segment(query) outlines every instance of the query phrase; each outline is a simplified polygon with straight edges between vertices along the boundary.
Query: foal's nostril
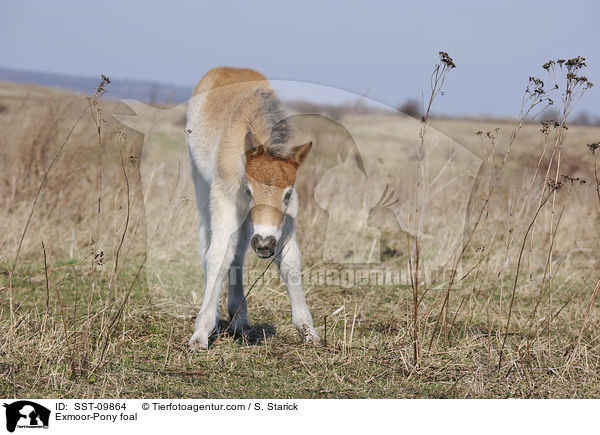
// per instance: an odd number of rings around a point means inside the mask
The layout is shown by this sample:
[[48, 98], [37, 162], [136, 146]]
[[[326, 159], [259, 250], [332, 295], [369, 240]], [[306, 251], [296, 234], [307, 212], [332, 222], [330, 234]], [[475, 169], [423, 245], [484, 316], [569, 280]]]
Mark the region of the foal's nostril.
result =
[[251, 241], [251, 245], [254, 251], [261, 256], [269, 256], [273, 255], [275, 249], [276, 241], [274, 236], [261, 237], [263, 236], [257, 234], [252, 237]]
[[274, 251], [276, 243], [276, 240], [274, 236], [269, 236], [267, 237], [266, 248], [267, 248], [272, 252]]
[[258, 242], [260, 236], [256, 235], [252, 237], [251, 242], [252, 249], [256, 251], [257, 250]]
[[276, 242], [275, 236], [262, 237], [261, 235], [253, 235], [251, 242], [253, 249], [274, 249]]

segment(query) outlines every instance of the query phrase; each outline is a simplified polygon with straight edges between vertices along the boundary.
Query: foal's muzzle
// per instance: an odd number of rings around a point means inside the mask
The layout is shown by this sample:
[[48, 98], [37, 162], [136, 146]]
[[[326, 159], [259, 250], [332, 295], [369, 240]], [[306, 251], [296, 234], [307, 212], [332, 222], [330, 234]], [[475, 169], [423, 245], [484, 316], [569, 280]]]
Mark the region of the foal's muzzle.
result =
[[256, 234], [252, 237], [251, 241], [251, 245], [253, 249], [260, 258], [268, 258], [273, 256], [275, 250], [276, 244], [276, 240], [274, 236], [270, 235], [266, 237]]

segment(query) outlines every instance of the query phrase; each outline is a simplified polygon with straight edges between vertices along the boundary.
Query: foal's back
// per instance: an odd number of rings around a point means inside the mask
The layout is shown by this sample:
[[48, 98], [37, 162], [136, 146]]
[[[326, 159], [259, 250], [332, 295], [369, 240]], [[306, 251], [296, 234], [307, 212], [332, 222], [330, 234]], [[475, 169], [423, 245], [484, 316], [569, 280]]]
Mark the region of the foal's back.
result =
[[204, 93], [213, 89], [233, 84], [256, 81], [267, 81], [266, 77], [256, 71], [251, 69], [224, 67], [218, 67], [210, 70], [202, 77], [193, 92], [192, 96]]
[[[237, 172], [240, 154], [243, 150], [243, 138], [248, 130], [248, 124], [252, 124], [251, 114], [257, 103], [255, 93], [257, 88], [271, 89], [266, 77], [255, 70], [226, 67], [218, 67], [209, 71], [204, 75], [195, 88], [189, 103], [186, 128], [189, 132], [188, 145], [191, 158], [207, 181], [213, 177], [215, 170], [226, 176], [233, 176]], [[263, 136], [259, 130], [258, 135]]]

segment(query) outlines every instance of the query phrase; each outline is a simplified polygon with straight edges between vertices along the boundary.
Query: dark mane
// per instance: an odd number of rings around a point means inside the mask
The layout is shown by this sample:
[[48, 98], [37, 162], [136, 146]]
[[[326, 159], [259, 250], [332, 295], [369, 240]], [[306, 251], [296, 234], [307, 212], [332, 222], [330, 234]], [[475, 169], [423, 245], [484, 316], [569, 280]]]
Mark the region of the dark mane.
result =
[[292, 128], [288, 119], [284, 108], [281, 102], [272, 90], [264, 88], [259, 88], [255, 90], [255, 95], [259, 100], [257, 116], [263, 118], [270, 129], [270, 137], [265, 146], [268, 153], [276, 157], [287, 157], [291, 151], [289, 149], [287, 144], [292, 134]]

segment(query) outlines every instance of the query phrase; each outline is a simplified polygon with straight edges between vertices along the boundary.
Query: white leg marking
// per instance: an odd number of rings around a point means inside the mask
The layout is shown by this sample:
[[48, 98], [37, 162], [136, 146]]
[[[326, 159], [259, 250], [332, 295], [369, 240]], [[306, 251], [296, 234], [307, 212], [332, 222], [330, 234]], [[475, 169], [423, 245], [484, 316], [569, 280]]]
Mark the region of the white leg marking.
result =
[[217, 190], [213, 189], [211, 201], [211, 228], [212, 232], [209, 247], [204, 261], [205, 265], [205, 289], [203, 302], [195, 323], [195, 330], [189, 342], [189, 346], [192, 350], [208, 348], [209, 337], [218, 325], [218, 302], [224, 278], [230, 266], [234, 256], [234, 248], [237, 243], [238, 230], [240, 226], [237, 220], [236, 206]]
[[285, 230], [280, 241], [277, 252], [284, 248], [276, 261], [279, 267], [280, 274], [286, 285], [291, 306], [292, 316], [292, 322], [307, 342], [319, 343], [320, 339], [314, 328], [312, 317], [309, 310], [303, 293], [301, 281], [301, 254], [294, 234], [293, 229], [286, 244], [287, 235]]

